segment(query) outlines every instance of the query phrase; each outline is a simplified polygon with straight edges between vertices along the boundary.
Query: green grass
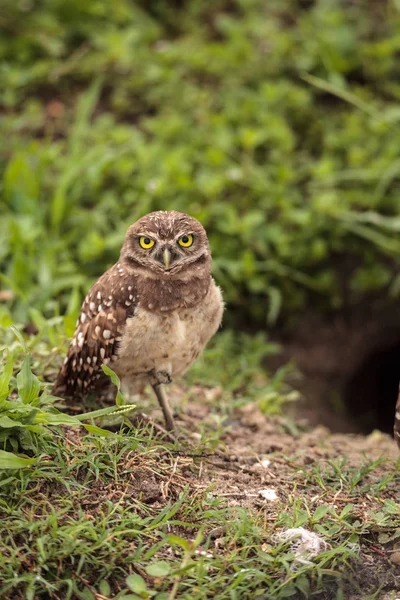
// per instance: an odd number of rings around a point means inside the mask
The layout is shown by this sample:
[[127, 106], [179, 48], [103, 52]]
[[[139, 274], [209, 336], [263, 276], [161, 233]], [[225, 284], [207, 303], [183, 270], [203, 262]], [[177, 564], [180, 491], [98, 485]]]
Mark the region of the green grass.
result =
[[203, 221], [209, 233], [214, 256], [214, 270], [229, 303], [228, 320], [232, 323], [274, 323], [280, 315], [295, 319], [298, 310], [311, 305], [316, 312], [353, 306], [377, 293], [385, 297], [398, 297], [399, 159], [397, 34], [400, 18], [398, 3], [391, 1], [368, 4], [321, 0], [304, 6], [296, 0], [265, 2], [261, 0], [186, 0], [182, 2], [116, 2], [112, 12], [106, 0], [70, 2], [48, 0], [27, 6], [5, 1], [1, 19], [0, 53], [2, 90], [0, 122], [0, 201], [5, 208], [0, 227], [1, 285], [14, 291], [12, 306], [19, 320], [28, 321], [33, 306], [50, 316], [72, 312], [88, 284], [116, 259], [127, 226], [150, 210], [172, 208], [189, 212]]
[[[231, 332], [220, 334], [191, 371], [180, 390], [181, 403], [175, 405], [179, 416], [197, 402], [208, 405], [209, 418], [187, 418], [184, 424], [192, 442], [168, 442], [157, 436], [150, 425], [139, 430], [131, 426], [116, 433], [93, 427], [93, 418], [83, 430], [73, 417], [55, 409], [39, 391], [49, 385], [31, 374], [25, 352], [29, 349], [35, 370], [43, 374], [45, 362], [50, 362], [52, 373], [61, 359], [63, 327], [58, 318], [43, 336], [22, 337], [13, 330], [3, 329], [14, 362], [5, 359], [0, 391], [6, 396], [17, 386], [20, 399], [14, 394], [0, 406], [9, 419], [19, 417], [19, 425], [9, 429], [0, 419], [1, 447], [31, 462], [0, 470], [0, 594], [2, 598], [53, 599], [151, 598], [172, 600], [176, 598], [249, 598], [345, 598], [350, 589], [361, 598], [379, 598], [370, 591], [381, 581], [387, 590], [387, 565], [376, 564], [367, 581], [357, 574], [363, 554], [377, 559], [376, 548], [388, 558], [400, 531], [400, 512], [396, 498], [400, 477], [400, 464], [387, 459], [320, 459], [314, 455], [314, 445], [302, 441], [302, 433], [296, 429], [296, 453], [285, 453], [285, 445], [292, 440], [283, 416], [271, 421], [284, 447], [269, 453], [268, 482], [264, 484], [256, 463], [263, 458], [250, 450], [255, 440], [248, 430], [249, 456], [235, 458], [235, 443], [229, 440], [230, 425], [223, 424], [240, 418], [240, 411], [251, 403], [266, 412], [265, 394], [280, 395], [269, 407], [271, 413], [292, 399], [292, 389], [282, 380], [268, 379], [260, 367], [265, 356], [276, 349], [262, 337], [233, 339]], [[299, 563], [289, 542], [279, 541], [278, 532], [299, 526], [322, 536], [327, 545], [309, 562]], [[274, 487], [278, 497], [276, 502], [265, 502], [257, 493], [265, 487]], [[21, 402], [32, 418], [23, 420]], [[320, 448], [329, 448], [329, 436]]]
[[[390, 442], [320, 435], [293, 422], [285, 411], [298, 398], [291, 365], [269, 374], [264, 362], [278, 350], [263, 331], [279, 320], [292, 329], [305, 309], [330, 315], [379, 297], [384, 303], [399, 297], [399, 216], [399, 3], [283, 0], [158, 0], [144, 2], [93, 0], [4, 1], [0, 17], [0, 131], [0, 596], [6, 600], [204, 599], [237, 600], [300, 598], [377, 600], [384, 594], [394, 600], [400, 591], [390, 562], [400, 534], [398, 494], [400, 475]], [[106, 429], [110, 413], [125, 411], [122, 398], [95, 418], [96, 397], [79, 411], [50, 396], [51, 383], [62, 362], [83, 296], [96, 277], [117, 259], [126, 228], [137, 218], [154, 209], [181, 209], [200, 219], [208, 231], [214, 258], [213, 270], [227, 303], [226, 325], [180, 384], [171, 386], [172, 400], [189, 441], [170, 442], [157, 435], [151, 424], [137, 429], [130, 413], [123, 413], [124, 428], [116, 433]], [[291, 543], [281, 541], [280, 532], [299, 526], [321, 536], [326, 544], [309, 562], [299, 562]], [[258, 495], [265, 487], [275, 490], [278, 499], [268, 502]], [[152, 409], [155, 400], [146, 395], [140, 408]]]
[[[0, 591], [4, 598], [143, 598], [272, 598], [305, 597], [330, 587], [330, 598], [339, 598], [347, 578], [355, 577], [357, 584], [356, 569], [360, 545], [375, 547], [379, 534], [386, 543], [399, 535], [400, 519], [399, 505], [389, 498], [399, 484], [399, 466], [385, 482], [374, 479], [378, 464], [367, 461], [358, 469], [335, 465], [322, 474], [314, 467], [310, 473], [292, 475], [293, 491], [272, 508], [260, 506], [257, 512], [238, 507], [230, 507], [199, 479], [199, 462], [140, 431], [111, 438], [94, 437], [89, 434], [82, 438], [59, 438], [50, 443], [37, 465], [17, 473], [5, 473], [1, 479], [0, 512], [1, 516]], [[309, 564], [297, 564], [289, 545], [276, 541], [275, 534], [283, 529], [302, 526], [321, 535], [330, 546]], [[310, 495], [319, 497], [317, 507], [310, 509]], [[331, 502], [336, 495], [339, 506], [344, 496], [347, 503], [340, 509]], [[369, 500], [363, 495], [368, 486]]]

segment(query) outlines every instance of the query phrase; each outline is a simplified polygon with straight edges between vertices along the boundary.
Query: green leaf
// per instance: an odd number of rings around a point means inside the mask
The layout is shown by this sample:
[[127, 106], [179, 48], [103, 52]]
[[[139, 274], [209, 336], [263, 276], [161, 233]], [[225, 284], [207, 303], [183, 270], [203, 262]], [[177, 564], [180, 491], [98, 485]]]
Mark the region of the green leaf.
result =
[[145, 581], [140, 575], [136, 574], [131, 574], [133, 575], [129, 575], [126, 579], [126, 583], [130, 590], [138, 594], [143, 594], [141, 593], [147, 592], [147, 585]]
[[326, 515], [330, 509], [330, 507], [325, 505], [318, 506], [314, 513], [313, 518], [314, 521], [318, 521]]
[[104, 373], [109, 377], [114, 385], [119, 389], [120, 387], [120, 380], [118, 376], [111, 368], [104, 364], [102, 364], [102, 368]]
[[115, 437], [115, 433], [111, 431], [107, 430], [106, 430], [95, 425], [89, 424], [82, 424], [82, 425], [88, 433], [94, 434], [103, 437]]
[[167, 576], [170, 572], [171, 570], [170, 566], [167, 562], [163, 561], [159, 561], [151, 564], [147, 566], [145, 570], [147, 574], [153, 577], [163, 577]]
[[20, 373], [18, 373], [17, 378], [17, 382], [18, 392], [20, 397], [25, 404], [29, 403], [33, 400], [37, 398], [40, 390], [40, 383], [38, 379], [31, 371], [30, 364], [31, 366], [31, 358], [29, 354], [24, 359]]
[[167, 537], [167, 541], [172, 545], [177, 545], [181, 547], [185, 550], [189, 550], [189, 542], [184, 538], [174, 535], [168, 535]]
[[60, 425], [77, 426], [81, 425], [80, 421], [74, 416], [63, 413], [52, 413], [41, 411], [37, 414], [36, 419], [37, 421], [46, 424], [56, 426]]
[[17, 338], [20, 343], [23, 350], [26, 354], [28, 352], [26, 344], [24, 339], [21, 333], [15, 326], [11, 326], [10, 329], [14, 334]]
[[0, 450], [0, 469], [19, 469], [23, 468], [28, 467], [34, 463], [37, 459], [31, 459], [20, 457], [10, 452]]
[[384, 503], [384, 508], [388, 513], [393, 514], [400, 514], [400, 504], [390, 499], [386, 499]]
[[102, 595], [107, 597], [111, 595], [111, 588], [109, 584], [106, 580], [102, 580], [99, 584], [99, 590], [101, 594]]
[[282, 296], [281, 291], [277, 288], [271, 286], [267, 291], [269, 302], [268, 310], [267, 315], [267, 321], [268, 325], [274, 325], [279, 315], [280, 310], [282, 305]]
[[84, 588], [84, 589], [80, 591], [80, 595], [79, 596], [80, 600], [96, 600], [96, 596], [92, 593], [92, 591], [87, 588]]
[[79, 415], [76, 415], [76, 419], [80, 421], [107, 416], [108, 415], [121, 415], [131, 411], [135, 409], [135, 405], [125, 405], [117, 408], [115, 406], [107, 407]]
[[12, 419], [6, 415], [0, 417], [0, 429], [3, 428], [23, 427], [24, 425], [25, 424], [20, 421]]
[[340, 518], [342, 519], [343, 518], [353, 510], [354, 506], [353, 504], [347, 504], [343, 509], [340, 514]]
[[13, 357], [10, 351], [8, 353], [5, 366], [3, 371], [0, 377], [0, 402], [6, 399], [9, 394], [10, 390], [10, 382], [12, 377], [13, 371]]
[[379, 121], [385, 121], [380, 112], [372, 105], [366, 102], [357, 95], [350, 91], [338, 87], [318, 77], [304, 72], [301, 78], [308, 83], [333, 95], [358, 108]]
[[118, 376], [111, 368], [106, 365], [103, 364], [102, 367], [104, 373], [110, 378], [112, 382], [117, 388], [117, 393], [116, 397], [115, 402], [118, 407], [126, 405], [126, 402], [123, 396], [120, 391], [120, 386], [121, 386], [119, 377]]
[[202, 541], [204, 536], [203, 533], [204, 527], [202, 527], [197, 533], [195, 538], [191, 543], [191, 545], [195, 548], [196, 548], [200, 545]]
[[280, 597], [283, 598], [289, 598], [297, 593], [296, 588], [292, 585], [285, 585], [280, 591]]

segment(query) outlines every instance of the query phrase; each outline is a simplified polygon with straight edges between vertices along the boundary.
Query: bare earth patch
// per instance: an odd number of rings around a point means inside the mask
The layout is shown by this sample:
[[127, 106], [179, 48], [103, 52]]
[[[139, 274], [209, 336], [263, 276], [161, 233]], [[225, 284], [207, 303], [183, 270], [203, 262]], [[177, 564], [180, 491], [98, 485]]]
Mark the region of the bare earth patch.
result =
[[[227, 429], [222, 438], [225, 448], [219, 455], [202, 459], [198, 487], [211, 486], [212, 494], [223, 499], [227, 505], [248, 508], [262, 515], [266, 528], [274, 531], [279, 512], [287, 510], [288, 498], [303, 501], [311, 514], [321, 506], [330, 505], [338, 515], [348, 506], [352, 505], [352, 518], [363, 524], [371, 513], [379, 512], [385, 499], [398, 503], [399, 497], [399, 485], [389, 485], [378, 499], [372, 488], [377, 481], [390, 479], [399, 472], [398, 449], [391, 436], [377, 432], [367, 436], [352, 434], [331, 434], [327, 428], [322, 426], [295, 436], [285, 432], [285, 420], [281, 418], [266, 418], [255, 406], [249, 405], [239, 411], [236, 419], [229, 420]], [[400, 530], [393, 536], [387, 534], [388, 543], [383, 543], [385, 526], [367, 529], [359, 551], [359, 559], [354, 581], [345, 586], [348, 600], [364, 600], [368, 594], [374, 594], [381, 588], [378, 598], [397, 598], [400, 593], [400, 544], [389, 538], [400, 539]], [[211, 418], [206, 403], [192, 404], [188, 415], [181, 415], [186, 431], [191, 430], [195, 437], [199, 426]], [[329, 599], [337, 597], [334, 587], [317, 597]], [[218, 549], [222, 540], [217, 538], [215, 544]]]
[[[310, 431], [296, 432], [296, 437], [285, 431], [287, 427], [284, 419], [265, 417], [255, 406], [249, 405], [236, 412], [236, 417], [226, 421], [222, 441], [215, 452], [192, 453], [190, 449], [175, 452], [176, 458], [169, 473], [155, 476], [151, 467], [143, 470], [143, 465], [136, 470], [134, 486], [129, 488], [129, 495], [139, 498], [142, 502], [162, 506], [172, 494], [175, 498], [187, 483], [195, 494], [208, 489], [212, 495], [222, 500], [225, 506], [247, 508], [262, 517], [266, 530], [270, 529], [272, 538], [276, 531], [276, 522], [281, 511], [291, 511], [294, 501], [302, 503], [312, 515], [321, 506], [330, 506], [338, 515], [350, 505], [353, 522], [368, 523], [370, 513], [379, 512], [385, 499], [399, 502], [399, 466], [397, 446], [390, 436], [377, 432], [368, 436], [352, 434], [331, 434], [326, 427], [320, 426]], [[351, 600], [365, 600], [366, 596], [382, 590], [378, 598], [396, 598], [400, 593], [400, 568], [399, 564], [400, 530], [392, 537], [392, 530], [388, 526], [388, 543], [383, 543], [385, 527], [366, 527], [360, 547], [356, 571], [343, 571], [344, 580], [348, 575], [353, 581], [344, 583], [345, 597]], [[204, 402], [190, 403], [185, 413], [180, 413], [177, 426], [196, 442], [201, 425], [215, 428], [212, 409], [205, 396]], [[220, 552], [229, 541], [223, 528], [210, 531], [215, 549]], [[372, 487], [379, 481], [390, 480], [397, 472], [397, 483], [389, 484], [378, 498]], [[335, 583], [317, 597], [328, 600], [338, 597]]]

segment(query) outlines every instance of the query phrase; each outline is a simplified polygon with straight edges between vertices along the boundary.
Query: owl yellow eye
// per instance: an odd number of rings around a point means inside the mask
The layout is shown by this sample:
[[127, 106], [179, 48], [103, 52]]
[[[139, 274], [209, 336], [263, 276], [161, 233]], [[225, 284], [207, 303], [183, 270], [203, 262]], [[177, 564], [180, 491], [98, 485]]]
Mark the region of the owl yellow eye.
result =
[[178, 241], [179, 245], [186, 248], [191, 246], [193, 243], [193, 235], [189, 234], [187, 235], [183, 235]]
[[151, 238], [145, 236], [141, 236], [139, 239], [140, 246], [144, 249], [149, 249], [153, 247], [155, 243]]

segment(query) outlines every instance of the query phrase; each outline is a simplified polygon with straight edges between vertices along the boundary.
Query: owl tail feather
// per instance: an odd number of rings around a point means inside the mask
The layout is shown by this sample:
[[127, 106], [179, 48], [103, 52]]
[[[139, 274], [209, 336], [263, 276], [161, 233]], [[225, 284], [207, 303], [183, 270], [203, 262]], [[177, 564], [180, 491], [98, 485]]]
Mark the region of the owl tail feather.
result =
[[52, 395], [60, 397], [64, 397], [67, 391], [67, 383], [63, 374], [61, 370], [58, 374], [51, 391]]

